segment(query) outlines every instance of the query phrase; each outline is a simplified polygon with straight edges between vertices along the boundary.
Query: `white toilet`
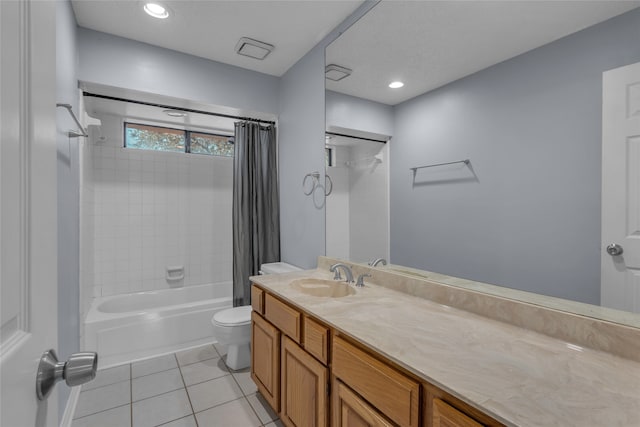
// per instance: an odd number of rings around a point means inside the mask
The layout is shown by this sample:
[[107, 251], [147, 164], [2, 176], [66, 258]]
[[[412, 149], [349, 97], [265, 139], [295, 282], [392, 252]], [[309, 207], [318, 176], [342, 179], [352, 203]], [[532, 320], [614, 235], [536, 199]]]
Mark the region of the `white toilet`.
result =
[[[233, 370], [238, 370], [250, 366], [251, 358], [250, 348], [251, 334], [251, 305], [230, 308], [217, 312], [213, 317], [211, 321], [214, 329], [213, 334], [219, 343], [223, 345], [228, 345], [227, 355], [225, 362], [228, 367]], [[276, 274], [301, 270], [297, 267], [283, 262], [263, 264], [260, 270], [260, 274]]]

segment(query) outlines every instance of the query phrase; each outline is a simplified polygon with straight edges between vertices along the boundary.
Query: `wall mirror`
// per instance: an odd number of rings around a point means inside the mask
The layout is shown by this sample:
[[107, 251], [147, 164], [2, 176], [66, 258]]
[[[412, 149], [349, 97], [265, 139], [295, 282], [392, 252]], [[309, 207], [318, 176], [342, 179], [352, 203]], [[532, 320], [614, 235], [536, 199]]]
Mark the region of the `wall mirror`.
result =
[[[327, 67], [326, 92], [326, 124], [328, 132], [386, 136], [383, 159], [388, 178], [388, 195], [368, 194], [370, 209], [351, 210], [348, 218], [334, 209], [340, 192], [327, 198], [327, 254], [361, 262], [386, 255], [392, 264], [497, 285], [509, 293], [511, 289], [568, 300], [567, 309], [640, 327], [640, 293], [640, 269], [634, 268], [631, 250], [621, 257], [608, 255], [602, 239], [603, 203], [611, 189], [602, 188], [603, 72], [640, 62], [640, 2], [609, 1], [535, 2], [437, 2], [381, 1], [326, 49], [326, 63]], [[592, 306], [601, 304], [601, 261], [625, 273], [617, 304], [602, 304], [619, 310]], [[360, 234], [350, 233], [349, 247], [372, 246], [373, 236], [381, 232], [383, 242], [388, 238], [388, 249], [378, 248], [376, 254], [340, 250], [339, 236], [345, 236], [344, 225], [358, 223], [367, 225]], [[627, 192], [634, 201], [640, 198], [640, 173], [629, 172]], [[375, 209], [388, 209], [388, 228], [366, 224]], [[629, 114], [640, 120], [640, 90], [628, 98]], [[627, 223], [628, 235], [637, 236], [638, 211]], [[394, 80], [405, 84], [397, 90], [389, 87]], [[336, 174], [335, 164], [326, 168], [331, 177]], [[388, 204], [374, 205], [388, 196]], [[345, 76], [334, 73], [343, 68]]]

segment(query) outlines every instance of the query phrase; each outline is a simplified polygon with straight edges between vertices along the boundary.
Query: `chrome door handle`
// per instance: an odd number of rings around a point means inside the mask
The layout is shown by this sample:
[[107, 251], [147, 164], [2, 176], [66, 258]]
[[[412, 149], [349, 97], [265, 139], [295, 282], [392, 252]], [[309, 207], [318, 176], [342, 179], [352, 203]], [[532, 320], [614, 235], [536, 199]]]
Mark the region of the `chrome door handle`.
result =
[[620, 255], [624, 252], [623, 247], [617, 244], [613, 243], [609, 244], [606, 248], [607, 253], [612, 256], [616, 256]]
[[54, 350], [50, 349], [42, 354], [38, 368], [36, 383], [36, 393], [39, 400], [45, 400], [48, 396], [57, 382], [64, 379], [68, 386], [75, 386], [83, 384], [94, 379], [96, 375], [98, 359], [98, 355], [94, 352], [81, 352], [72, 354], [66, 362], [59, 362]]

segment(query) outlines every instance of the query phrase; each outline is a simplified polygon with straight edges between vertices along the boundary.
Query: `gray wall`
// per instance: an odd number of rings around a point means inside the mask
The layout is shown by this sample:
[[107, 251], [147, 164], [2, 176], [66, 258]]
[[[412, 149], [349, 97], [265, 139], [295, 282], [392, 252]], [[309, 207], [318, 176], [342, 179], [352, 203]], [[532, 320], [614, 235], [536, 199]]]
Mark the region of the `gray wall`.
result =
[[323, 201], [319, 198], [320, 204], [314, 202], [313, 197], [304, 195], [302, 188], [303, 177], [308, 173], [315, 171], [324, 172], [324, 47], [316, 47], [292, 67], [282, 78], [280, 89], [279, 140], [279, 159], [281, 222], [281, 256], [282, 260], [305, 269], [315, 267], [318, 255], [325, 254], [325, 215]]
[[281, 79], [279, 90], [280, 96], [279, 121], [279, 155], [281, 230], [281, 256], [282, 260], [303, 268], [311, 268], [316, 266], [318, 255], [325, 255], [325, 213], [321, 198], [317, 197], [319, 208], [315, 205], [311, 196], [305, 196], [302, 189], [302, 181], [306, 173], [317, 171], [324, 173], [325, 95], [324, 58], [324, 48], [367, 12], [378, 1], [365, 1], [361, 6], [292, 67], [285, 74]]
[[[600, 258], [601, 79], [603, 71], [640, 61], [640, 10], [636, 10], [517, 57], [396, 106], [395, 137], [391, 145], [391, 260], [396, 263], [589, 303], [599, 303]], [[420, 170], [413, 182], [409, 167], [465, 159], [471, 159], [471, 168], [456, 166]]]
[[[79, 184], [78, 139], [69, 139], [65, 133], [69, 129], [76, 129], [77, 127], [65, 109], [57, 108], [57, 158], [58, 222], [58, 341], [57, 355], [64, 361], [71, 353], [79, 351]], [[77, 69], [76, 23], [70, 1], [57, 1], [56, 6], [56, 102], [71, 104], [77, 114], [78, 110]], [[58, 387], [59, 419], [63, 416], [71, 389], [62, 383]]]
[[237, 108], [241, 110], [276, 114], [278, 110], [278, 78], [268, 75], [224, 64], [131, 40], [82, 28], [78, 28], [78, 41], [80, 60], [79, 79], [83, 81], [186, 99], [216, 105]]
[[327, 128], [334, 126], [391, 136], [393, 135], [394, 127], [394, 110], [392, 106], [352, 96], [331, 91], [326, 91], [326, 122]]

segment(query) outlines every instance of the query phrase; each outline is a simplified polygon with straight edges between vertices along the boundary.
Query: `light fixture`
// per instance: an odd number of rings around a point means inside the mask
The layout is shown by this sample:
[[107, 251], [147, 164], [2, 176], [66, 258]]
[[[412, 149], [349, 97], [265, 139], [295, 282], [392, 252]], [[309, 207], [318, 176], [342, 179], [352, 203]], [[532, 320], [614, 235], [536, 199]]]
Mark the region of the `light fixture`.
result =
[[150, 2], [145, 4], [143, 8], [146, 13], [154, 18], [163, 19], [168, 18], [169, 14], [168, 10], [160, 4]]
[[395, 89], [400, 88], [404, 86], [404, 83], [400, 81], [393, 81], [395, 82], [391, 82], [388, 86], [391, 88]]
[[169, 116], [174, 117], [183, 117], [187, 116], [187, 113], [183, 111], [169, 109], [167, 110], [163, 110], [163, 112]]
[[242, 37], [236, 45], [235, 50], [238, 54], [260, 60], [262, 60], [273, 51], [274, 47], [273, 45], [252, 39], [246, 37]]
[[325, 69], [325, 77], [330, 80], [335, 81], [339, 81], [351, 75], [352, 70], [335, 64], [328, 64]]

